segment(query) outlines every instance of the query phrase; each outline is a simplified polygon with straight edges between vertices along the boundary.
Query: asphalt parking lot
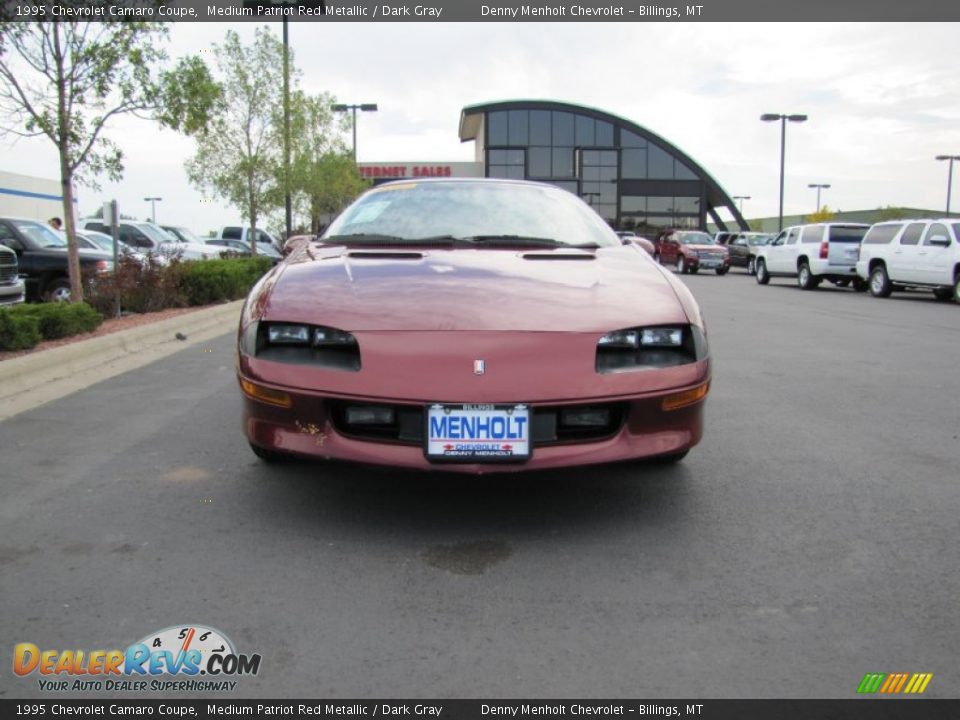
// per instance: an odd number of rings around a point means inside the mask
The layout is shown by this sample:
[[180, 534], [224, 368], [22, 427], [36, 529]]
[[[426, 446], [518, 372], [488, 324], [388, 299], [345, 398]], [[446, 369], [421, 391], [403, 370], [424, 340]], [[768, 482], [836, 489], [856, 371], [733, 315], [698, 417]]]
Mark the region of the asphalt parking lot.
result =
[[[229, 334], [0, 423], [0, 616], [5, 654], [27, 640], [43, 648], [123, 648], [161, 627], [198, 622], [223, 630], [241, 651], [264, 656], [259, 676], [242, 679], [230, 697], [848, 697], [866, 672], [933, 672], [926, 697], [956, 697], [960, 691], [956, 610], [960, 586], [960, 403], [956, 350], [960, 345], [960, 307], [919, 293], [879, 300], [841, 288], [802, 292], [786, 279], [761, 288], [740, 269], [727, 274], [684, 277], [704, 309], [715, 363], [704, 441], [678, 466], [621, 465], [520, 476], [462, 477], [307, 463], [267, 468], [250, 453], [239, 429], [240, 406]], [[36, 678], [13, 677], [9, 658], [0, 664], [0, 697], [41, 697]]]

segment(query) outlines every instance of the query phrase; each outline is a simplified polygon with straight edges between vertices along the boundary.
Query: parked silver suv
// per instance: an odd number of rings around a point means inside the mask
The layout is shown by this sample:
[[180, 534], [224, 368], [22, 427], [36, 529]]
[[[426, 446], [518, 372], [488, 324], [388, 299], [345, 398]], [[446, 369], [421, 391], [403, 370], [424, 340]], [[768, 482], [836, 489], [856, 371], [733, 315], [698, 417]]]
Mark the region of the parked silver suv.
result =
[[876, 297], [888, 297], [893, 290], [912, 288], [930, 289], [939, 300], [960, 300], [960, 221], [953, 219], [926, 219], [887, 221], [873, 225], [864, 238], [859, 260], [856, 266], [858, 277], [868, 280], [871, 293]]

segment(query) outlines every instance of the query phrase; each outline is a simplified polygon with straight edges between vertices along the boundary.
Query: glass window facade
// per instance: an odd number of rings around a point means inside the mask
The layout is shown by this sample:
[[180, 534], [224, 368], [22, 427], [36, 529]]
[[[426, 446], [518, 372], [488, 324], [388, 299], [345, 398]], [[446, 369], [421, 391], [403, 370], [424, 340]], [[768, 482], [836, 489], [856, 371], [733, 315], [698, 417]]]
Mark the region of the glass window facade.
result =
[[[714, 215], [707, 197], [719, 195], [716, 185], [710, 191], [706, 179], [665, 142], [631, 124], [585, 108], [579, 113], [566, 104], [537, 103], [535, 107], [523, 108], [521, 103], [503, 103], [509, 107], [490, 108], [485, 114], [486, 174], [491, 177], [525, 178], [551, 183], [577, 194], [613, 226], [635, 228], [650, 234], [664, 227], [703, 228]], [[733, 208], [732, 202], [720, 191], [725, 207]]]

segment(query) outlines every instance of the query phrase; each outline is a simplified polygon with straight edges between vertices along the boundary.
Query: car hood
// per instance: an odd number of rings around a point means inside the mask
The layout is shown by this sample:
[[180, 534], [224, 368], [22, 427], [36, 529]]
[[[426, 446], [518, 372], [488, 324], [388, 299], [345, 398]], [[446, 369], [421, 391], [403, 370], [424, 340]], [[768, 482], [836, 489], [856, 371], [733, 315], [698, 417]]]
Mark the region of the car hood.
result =
[[352, 331], [377, 330], [465, 330], [602, 332], [648, 324], [684, 323], [689, 322], [670, 278], [637, 246], [619, 246], [590, 251], [573, 249], [521, 250], [511, 249], [387, 249], [313, 245], [305, 248], [279, 266], [251, 296], [247, 317], [327, 325]]

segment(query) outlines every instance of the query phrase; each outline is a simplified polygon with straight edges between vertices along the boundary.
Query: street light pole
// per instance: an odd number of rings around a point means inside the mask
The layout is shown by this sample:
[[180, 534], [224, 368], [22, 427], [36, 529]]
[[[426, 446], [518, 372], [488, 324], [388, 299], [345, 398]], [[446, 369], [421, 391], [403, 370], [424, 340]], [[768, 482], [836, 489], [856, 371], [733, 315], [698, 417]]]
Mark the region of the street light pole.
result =
[[151, 217], [154, 224], [156, 223], [155, 203], [159, 201], [163, 201], [161, 197], [147, 197], [143, 200], [151, 203]]
[[760, 116], [761, 121], [768, 122], [780, 120], [781, 124], [780, 173], [779, 198], [778, 232], [782, 231], [783, 227], [784, 182], [785, 174], [785, 130], [787, 121], [794, 122], [805, 122], [809, 116], [802, 114], [792, 114], [766, 113]]
[[743, 212], [743, 201], [752, 199], [751, 196], [733, 196], [732, 199], [736, 201], [739, 201], [738, 206], [739, 211], [742, 216]]
[[285, 215], [285, 228], [286, 232], [283, 243], [292, 235], [292, 203], [290, 183], [290, 132], [289, 79], [289, 50], [288, 19], [285, 14], [283, 18], [283, 76], [284, 155]]
[[355, 164], [357, 159], [357, 110], [364, 112], [374, 112], [378, 110], [378, 105], [375, 103], [365, 103], [361, 104], [335, 104], [330, 107], [335, 112], [341, 112], [352, 111], [353, 149], [353, 157]]
[[829, 184], [824, 184], [810, 183], [807, 188], [816, 188], [817, 192], [816, 199], [817, 197], [815, 212], [820, 212], [821, 204], [820, 206], [821, 189], [827, 189], [832, 186]]
[[954, 155], [938, 155], [935, 159], [939, 161], [948, 161], [948, 182], [947, 191], [946, 214], [949, 218], [950, 213], [952, 182], [953, 165], [955, 160], [960, 160], [960, 156]]

